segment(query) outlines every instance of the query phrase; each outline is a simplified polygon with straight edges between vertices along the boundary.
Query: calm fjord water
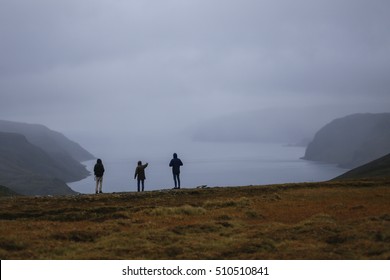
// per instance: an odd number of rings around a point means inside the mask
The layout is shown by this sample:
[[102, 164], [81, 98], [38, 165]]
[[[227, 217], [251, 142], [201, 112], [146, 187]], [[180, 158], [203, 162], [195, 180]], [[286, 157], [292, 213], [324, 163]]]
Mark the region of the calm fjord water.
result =
[[[136, 191], [136, 180], [134, 180], [134, 173], [138, 160], [149, 163], [146, 172], [145, 190], [172, 189], [173, 181], [171, 170], [168, 165], [173, 153], [177, 152], [184, 164], [181, 170], [181, 176], [182, 188], [194, 188], [201, 185], [216, 186], [233, 186], [256, 185], [299, 182], [308, 182], [329, 180], [347, 171], [334, 165], [308, 161], [300, 159], [304, 154], [306, 148], [300, 147], [284, 146], [280, 144], [236, 143], [195, 143], [188, 149], [172, 151], [172, 153], [147, 155], [143, 158], [127, 155], [120, 158], [102, 158], [106, 170], [103, 183], [103, 193]], [[95, 189], [94, 175], [83, 180], [67, 184], [74, 190], [81, 193], [93, 193]], [[92, 174], [95, 160], [83, 162]]]

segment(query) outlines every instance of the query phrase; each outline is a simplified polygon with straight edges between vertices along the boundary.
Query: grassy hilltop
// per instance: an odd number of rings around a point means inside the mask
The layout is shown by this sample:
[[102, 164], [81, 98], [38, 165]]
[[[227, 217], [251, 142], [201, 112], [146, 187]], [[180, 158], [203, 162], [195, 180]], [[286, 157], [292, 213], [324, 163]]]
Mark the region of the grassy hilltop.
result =
[[49, 197], [0, 197], [0, 259], [7, 259], [390, 259], [390, 179], [356, 180], [261, 186], [156, 191], [140, 193], [127, 193]]

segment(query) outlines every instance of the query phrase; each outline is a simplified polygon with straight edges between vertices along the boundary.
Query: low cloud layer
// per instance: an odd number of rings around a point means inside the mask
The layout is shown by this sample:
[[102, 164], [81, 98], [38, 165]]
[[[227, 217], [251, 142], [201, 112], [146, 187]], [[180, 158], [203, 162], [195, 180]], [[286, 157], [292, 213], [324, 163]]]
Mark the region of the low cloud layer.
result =
[[[379, 0], [369, 1], [319, 1], [299, 0], [259, 1], [251, 0], [237, 1], [175, 0], [111, 1], [103, 0], [95, 1], [3, 0], [0, 4], [0, 119], [41, 123], [72, 136], [87, 146], [97, 139], [115, 144], [118, 138], [123, 142], [130, 141], [134, 144], [157, 141], [162, 138], [171, 138], [210, 120], [234, 114], [274, 108], [295, 108], [315, 106], [328, 106], [330, 112], [335, 108], [345, 107], [345, 113], [389, 111], [390, 71], [390, 1]], [[316, 121], [315, 116], [308, 116], [308, 122]]]

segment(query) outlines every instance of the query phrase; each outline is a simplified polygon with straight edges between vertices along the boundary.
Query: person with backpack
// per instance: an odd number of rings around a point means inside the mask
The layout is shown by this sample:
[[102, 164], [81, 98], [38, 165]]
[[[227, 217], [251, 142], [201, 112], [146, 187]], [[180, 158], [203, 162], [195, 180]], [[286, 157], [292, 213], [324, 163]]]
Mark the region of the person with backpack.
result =
[[98, 194], [98, 193], [102, 193], [102, 189], [103, 177], [105, 170], [101, 159], [97, 159], [97, 161], [94, 167], [94, 173], [95, 177], [96, 185], [95, 193]]
[[148, 163], [147, 163], [143, 165], [141, 161], [138, 161], [138, 164], [135, 170], [134, 179], [138, 178], [137, 179], [137, 182], [138, 192], [140, 192], [140, 186], [142, 183], [142, 193], [144, 190], [144, 181], [146, 178], [145, 173], [145, 169], [148, 165]]
[[172, 170], [174, 182], [175, 186], [174, 189], [180, 189], [180, 166], [183, 166], [183, 164], [181, 160], [178, 157], [176, 153], [173, 154], [173, 158], [170, 162], [169, 166], [172, 167]]

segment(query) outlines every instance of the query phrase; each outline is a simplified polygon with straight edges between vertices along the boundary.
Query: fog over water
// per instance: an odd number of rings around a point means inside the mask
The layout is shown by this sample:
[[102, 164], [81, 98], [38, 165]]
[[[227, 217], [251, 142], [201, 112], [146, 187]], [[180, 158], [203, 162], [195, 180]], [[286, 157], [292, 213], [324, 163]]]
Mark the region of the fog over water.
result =
[[[294, 160], [305, 166], [309, 164], [298, 159], [304, 154], [303, 150], [286, 149], [274, 150], [271, 158], [263, 147], [271, 143], [294, 144], [311, 139], [322, 126], [336, 118], [355, 113], [390, 112], [390, 16], [390, 1], [308, 0], [216, 0], [136, 0], [132, 1], [88, 0], [53, 1], [49, 0], [2, 0], [0, 4], [0, 119], [42, 124], [61, 132], [107, 163], [107, 179], [115, 177], [109, 165], [121, 159], [127, 161], [125, 170], [132, 170], [137, 160], [150, 161], [148, 185], [165, 186], [170, 184], [170, 174], [162, 167], [176, 151], [184, 159], [183, 181], [185, 185], [194, 186], [198, 184], [221, 185], [268, 183], [266, 170], [254, 166], [270, 159], [267, 165], [272, 166], [275, 159]], [[280, 168], [287, 177], [289, 168]], [[111, 185], [127, 185], [123, 181]], [[304, 180], [316, 177], [309, 174]], [[218, 178], [229, 178], [225, 182]]]

